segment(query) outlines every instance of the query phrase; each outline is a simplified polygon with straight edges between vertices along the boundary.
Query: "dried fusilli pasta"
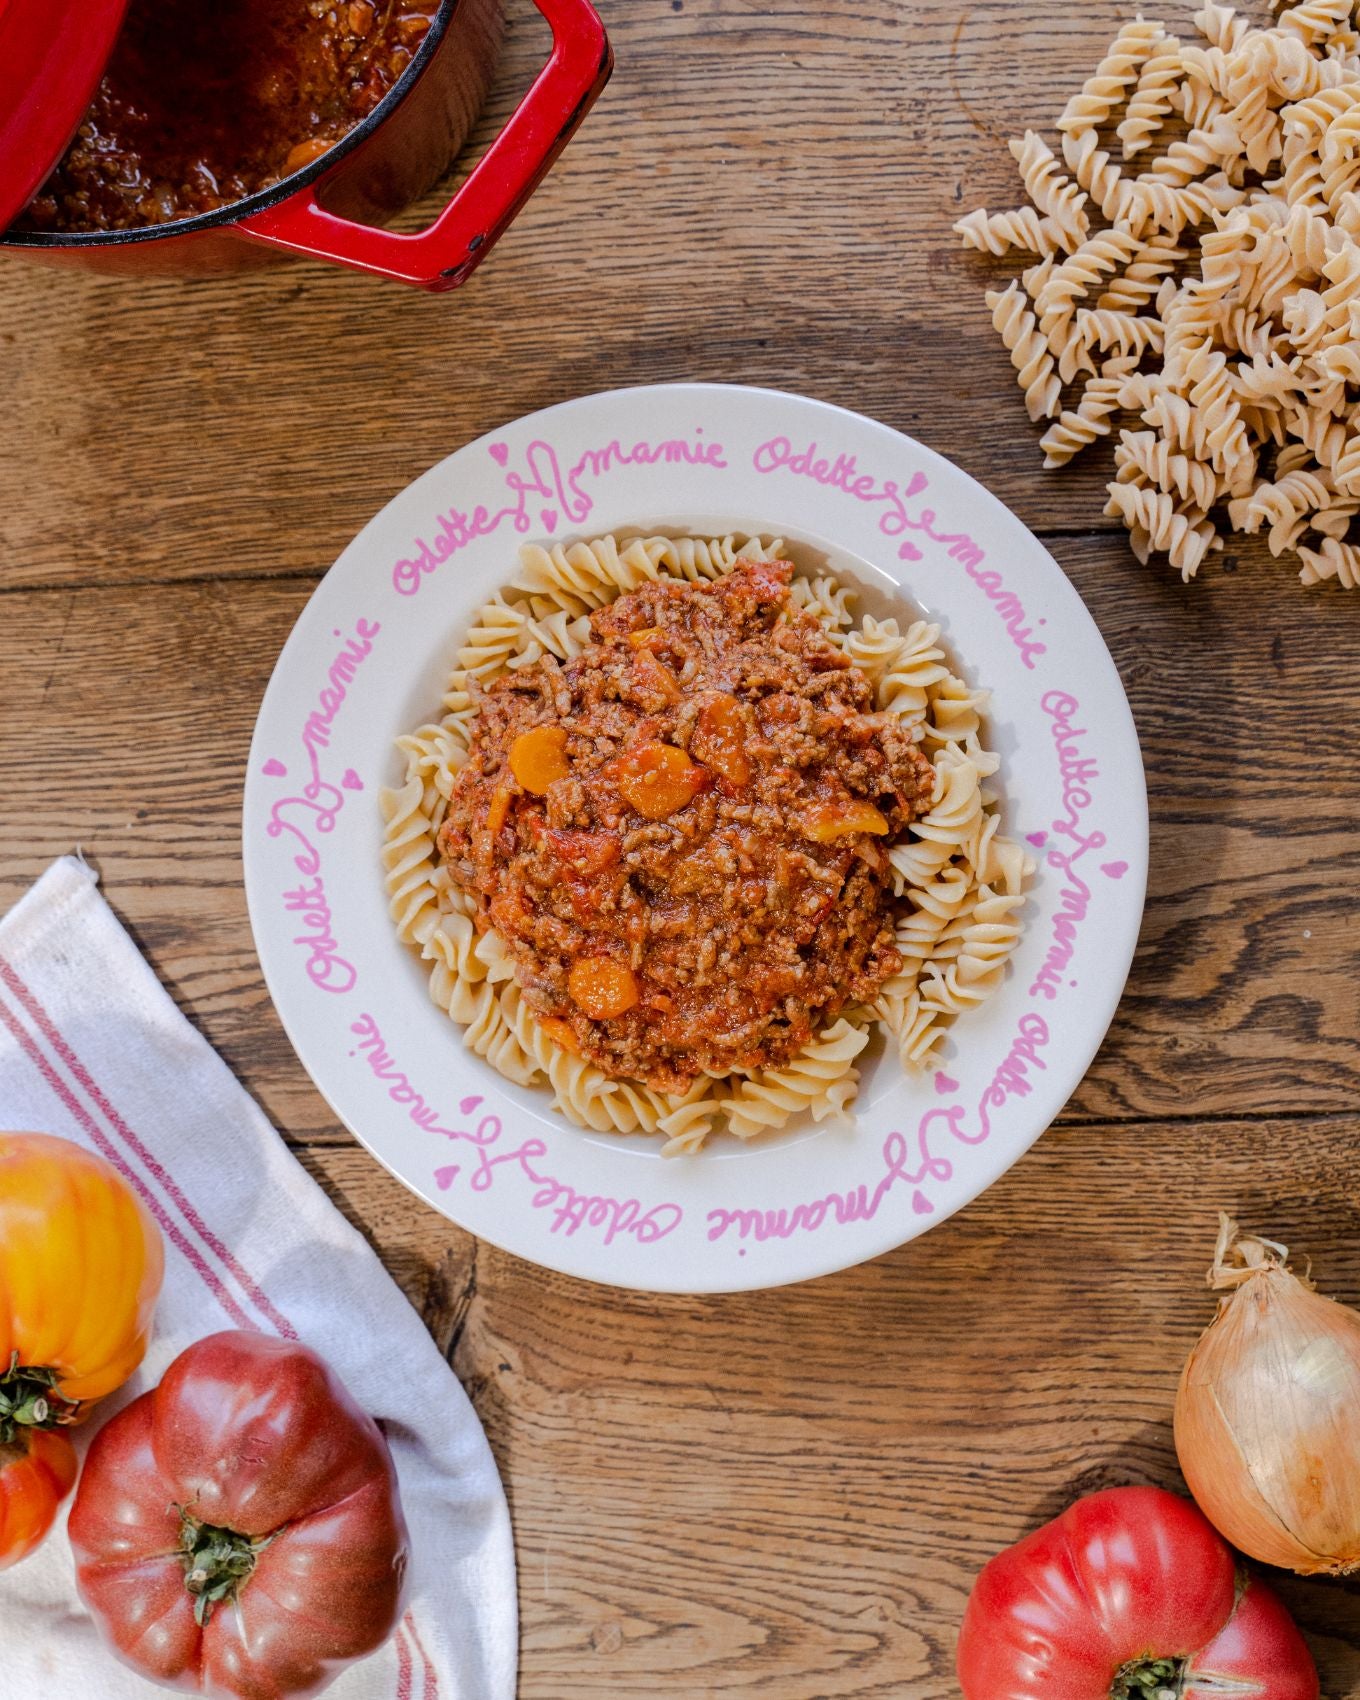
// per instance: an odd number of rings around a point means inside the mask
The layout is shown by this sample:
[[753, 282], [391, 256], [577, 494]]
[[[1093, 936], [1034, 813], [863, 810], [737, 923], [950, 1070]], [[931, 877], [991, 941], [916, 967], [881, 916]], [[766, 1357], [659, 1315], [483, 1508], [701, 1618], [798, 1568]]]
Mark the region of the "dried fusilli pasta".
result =
[[[1060, 466], [1116, 429], [1121, 411], [1139, 415], [1137, 427], [1118, 430], [1108, 512], [1125, 520], [1139, 555], [1165, 551], [1188, 578], [1221, 541], [1211, 510], [1240, 532], [1264, 532], [1273, 554], [1295, 554], [1303, 582], [1355, 585], [1349, 530], [1360, 505], [1360, 37], [1355, 0], [1299, 0], [1262, 27], [1220, 0], [1206, 0], [1194, 18], [1200, 41], [1181, 40], [1141, 16], [1127, 24], [1058, 120], [1062, 159], [1032, 130], [1010, 143], [1034, 207], [1017, 229], [1044, 227], [1048, 243], [1025, 245], [1040, 260], [1009, 290], [988, 292], [988, 303], [1019, 373], [1032, 419], [1050, 421], [1039, 442], [1048, 467]], [[960, 221], [973, 245], [1003, 254], [1002, 237], [985, 240], [985, 213]], [[1111, 125], [1124, 150], [1121, 167], [1101, 143]], [[1154, 155], [1135, 175], [1131, 161]]]
[[1031, 419], [1051, 417], [1059, 410], [1061, 384], [1049, 345], [1040, 332], [1035, 316], [1025, 305], [1025, 296], [1017, 284], [1012, 284], [1005, 292], [987, 292], [986, 301], [992, 312], [994, 325], [1011, 356]]
[[1161, 25], [1138, 17], [1126, 24], [1112, 43], [1105, 58], [1080, 91], [1072, 97], [1056, 125], [1059, 131], [1069, 133], [1097, 128], [1108, 120], [1139, 81], [1142, 70], [1164, 39]]
[[989, 214], [984, 208], [976, 209], [957, 222], [953, 227], [964, 239], [967, 245], [1000, 257], [1016, 248], [1042, 256], [1054, 254], [1065, 245], [1065, 230], [1052, 218], [1040, 215], [1032, 206]]
[[1135, 359], [1118, 357], [1106, 363], [1101, 374], [1087, 382], [1075, 411], [1063, 411], [1039, 441], [1045, 452], [1045, 466], [1049, 468], [1065, 464], [1096, 440], [1110, 434], [1112, 417], [1120, 410], [1123, 385]]
[[1106, 512], [1119, 515], [1132, 532], [1135, 551], [1145, 561], [1152, 550], [1167, 554], [1172, 566], [1179, 569], [1185, 581], [1196, 574], [1207, 551], [1221, 540], [1205, 517], [1196, 510], [1183, 510], [1172, 495], [1150, 488], [1141, 488], [1131, 483], [1115, 482], [1109, 486], [1110, 499]]
[[1129, 100], [1125, 116], [1116, 129], [1126, 160], [1150, 146], [1158, 130], [1174, 108], [1175, 96], [1183, 75], [1181, 44], [1174, 35], [1161, 38], [1141, 68], [1136, 86]]
[[1038, 209], [1053, 220], [1064, 233], [1076, 243], [1084, 240], [1089, 231], [1089, 220], [1085, 211], [1087, 196], [1063, 174], [1053, 153], [1035, 132], [1027, 132], [1023, 139], [1013, 140], [1010, 147], [1024, 180], [1026, 191]]

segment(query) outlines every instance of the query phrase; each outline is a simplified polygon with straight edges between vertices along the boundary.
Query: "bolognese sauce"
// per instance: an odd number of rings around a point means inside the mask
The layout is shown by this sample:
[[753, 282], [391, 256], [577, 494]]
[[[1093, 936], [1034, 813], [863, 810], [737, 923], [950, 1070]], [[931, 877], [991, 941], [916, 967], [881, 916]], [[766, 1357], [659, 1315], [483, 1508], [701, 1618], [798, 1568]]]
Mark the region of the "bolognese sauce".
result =
[[684, 1092], [696, 1077], [779, 1066], [850, 1004], [868, 1002], [903, 964], [895, 944], [889, 844], [930, 806], [935, 770], [897, 717], [875, 711], [872, 686], [815, 620], [792, 604], [788, 562], [743, 561], [716, 583], [656, 582], [626, 594], [590, 617], [590, 642], [564, 665], [550, 654], [494, 680], [481, 694], [468, 759], [458, 775], [437, 846], [454, 882], [478, 898], [477, 925], [502, 937], [525, 997], [551, 1039], [615, 1076], [640, 1080], [665, 1093]]
[[119, 230], [173, 222], [238, 202], [319, 158], [374, 109], [408, 66], [439, 9], [440, 0], [238, 0], [229, 5], [185, 4], [185, 0], [133, 0], [102, 82], [67, 153], [16, 226], [41, 231]]

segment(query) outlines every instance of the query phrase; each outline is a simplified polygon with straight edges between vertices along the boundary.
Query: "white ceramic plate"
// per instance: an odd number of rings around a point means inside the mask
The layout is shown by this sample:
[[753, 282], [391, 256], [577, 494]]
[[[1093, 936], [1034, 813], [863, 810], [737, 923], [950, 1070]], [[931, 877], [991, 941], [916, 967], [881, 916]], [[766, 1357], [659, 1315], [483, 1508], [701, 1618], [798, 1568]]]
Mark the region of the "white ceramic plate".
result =
[[[244, 857], [250, 916], [269, 988], [300, 1058], [338, 1115], [393, 1174], [461, 1226], [541, 1265], [598, 1281], [645, 1289], [701, 1292], [763, 1287], [828, 1273], [885, 1252], [943, 1220], [1000, 1176], [1047, 1127], [1084, 1073], [1107, 1028], [1124, 985], [1140, 921], [1147, 865], [1147, 801], [1136, 733], [1114, 664], [1081, 600], [1051, 556], [995, 498], [932, 451], [878, 423], [809, 399], [749, 388], [676, 384], [599, 394], [536, 413], [456, 452], [405, 490], [362, 531], [319, 586], [283, 649], [258, 717], [245, 792]], [[1007, 830], [1031, 840], [1040, 868], [1004, 990], [954, 1026], [940, 1072], [913, 1081], [875, 1044], [850, 1126], [798, 1127], [749, 1145], [718, 1137], [696, 1158], [661, 1159], [658, 1140], [586, 1134], [558, 1118], [541, 1092], [513, 1087], [463, 1047], [459, 1032], [427, 996], [425, 970], [395, 940], [382, 887], [378, 790], [400, 777], [393, 737], [432, 717], [468, 616], [513, 575], [520, 543], [636, 530], [780, 534], [804, 564], [824, 558], [880, 614], [905, 596], [941, 623], [957, 669], [993, 691], [989, 744], [1001, 754]]]

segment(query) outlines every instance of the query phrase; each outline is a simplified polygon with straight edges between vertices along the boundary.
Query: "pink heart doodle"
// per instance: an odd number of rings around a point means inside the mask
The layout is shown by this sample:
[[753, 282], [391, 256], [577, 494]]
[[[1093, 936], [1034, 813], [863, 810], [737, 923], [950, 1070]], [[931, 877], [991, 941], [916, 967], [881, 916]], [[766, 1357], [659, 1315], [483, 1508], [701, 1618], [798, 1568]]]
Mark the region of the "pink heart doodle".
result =
[[459, 1104], [460, 1113], [468, 1116], [483, 1101], [482, 1097], [476, 1095], [463, 1098]]
[[498, 442], [489, 446], [489, 453], [498, 464], [503, 467], [507, 464], [509, 452], [508, 445], [503, 442]]
[[546, 530], [550, 533], [554, 531], [558, 522], [558, 514], [554, 509], [544, 508], [540, 516]]
[[354, 769], [350, 768], [342, 775], [341, 783], [344, 788], [361, 792], [364, 788], [363, 782]]
[[1045, 844], [1048, 834], [1044, 831], [1036, 831], [1026, 835], [1027, 841], [1036, 847], [1041, 847]]
[[915, 1213], [923, 1215], [933, 1213], [934, 1207], [929, 1200], [921, 1191], [917, 1190], [913, 1195], [912, 1206]]
[[263, 764], [262, 772], [266, 775], [272, 777], [281, 777], [286, 775], [287, 770], [283, 763], [276, 758], [271, 758]]
[[459, 1168], [456, 1164], [436, 1169], [434, 1178], [440, 1190], [448, 1190], [452, 1183], [459, 1173]]
[[1129, 869], [1126, 861], [1115, 861], [1101, 865], [1101, 870], [1107, 877], [1117, 880], [1122, 879]]
[[898, 551], [899, 557], [904, 560], [918, 561], [923, 558], [921, 550], [913, 543], [906, 541], [901, 544]]
[[958, 1091], [959, 1083], [945, 1073], [937, 1071], [934, 1077], [934, 1086], [937, 1093], [943, 1095]]

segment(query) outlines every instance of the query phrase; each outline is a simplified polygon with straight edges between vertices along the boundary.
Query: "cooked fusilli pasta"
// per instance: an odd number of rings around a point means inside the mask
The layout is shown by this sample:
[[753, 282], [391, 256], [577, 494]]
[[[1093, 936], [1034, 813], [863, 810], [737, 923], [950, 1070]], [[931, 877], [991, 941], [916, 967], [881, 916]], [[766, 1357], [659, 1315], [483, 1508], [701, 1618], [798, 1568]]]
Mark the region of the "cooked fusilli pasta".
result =
[[[497, 932], [474, 920], [476, 902], [451, 881], [434, 844], [457, 770], [466, 759], [481, 685], [549, 651], [563, 660], [588, 641], [585, 613], [662, 574], [688, 581], [720, 577], [740, 559], [775, 557], [783, 544], [756, 538], [672, 539], [661, 536], [524, 547], [512, 587], [474, 615], [444, 699], [444, 717], [399, 739], [403, 781], [379, 797], [384, 820], [383, 865], [393, 925], [428, 971], [430, 996], [461, 1028], [468, 1049], [520, 1085], [547, 1084], [555, 1108], [574, 1124], [600, 1132], [659, 1134], [667, 1156], [696, 1152], [718, 1127], [746, 1140], [807, 1112], [815, 1120], [844, 1115], [856, 1095], [858, 1058], [875, 1019], [883, 1024], [905, 1066], [919, 1070], [935, 1063], [954, 1019], [995, 988], [1018, 936], [1016, 916], [1033, 865], [1022, 846], [1006, 838], [984, 783], [999, 763], [980, 743], [985, 696], [952, 673], [934, 623], [853, 617], [853, 592], [828, 576], [795, 577], [792, 596], [867, 675], [880, 708], [906, 724], [936, 769], [931, 805], [890, 852], [894, 889], [903, 903], [896, 930], [903, 970], [884, 985], [872, 1008], [849, 1010], [782, 1068], [718, 1079], [701, 1076], [684, 1096], [668, 1097], [636, 1082], [617, 1079], [557, 1043], [540, 1025], [514, 977], [513, 963]], [[1128, 374], [1113, 372], [1103, 382], [1120, 386]]]

